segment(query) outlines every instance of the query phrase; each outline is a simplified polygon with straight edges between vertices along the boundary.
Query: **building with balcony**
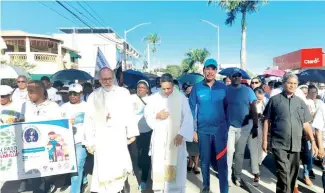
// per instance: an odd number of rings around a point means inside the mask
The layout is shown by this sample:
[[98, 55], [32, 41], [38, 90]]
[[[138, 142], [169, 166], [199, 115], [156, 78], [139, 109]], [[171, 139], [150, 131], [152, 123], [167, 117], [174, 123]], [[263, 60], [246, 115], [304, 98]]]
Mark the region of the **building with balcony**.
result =
[[9, 64], [22, 63], [27, 63], [35, 66], [34, 68], [29, 70], [29, 72], [32, 76], [33, 79], [38, 79], [44, 75], [51, 75], [60, 70], [72, 68], [78, 68], [78, 61], [81, 56], [80, 56], [78, 51], [65, 46], [63, 46], [63, 41], [57, 38], [51, 36], [36, 34], [32, 34], [18, 30], [13, 31], [0, 31], [0, 34], [3, 40], [6, 45], [6, 49], [2, 50], [1, 57], [2, 61]]
[[130, 69], [134, 67], [133, 64], [135, 59], [139, 58], [139, 54], [130, 44], [126, 43], [127, 62], [124, 65], [124, 41], [113, 29], [105, 27], [97, 28], [89, 28], [62, 28], [58, 29], [63, 33], [55, 34], [53, 36], [64, 41], [64, 45], [79, 51], [82, 58], [78, 61], [79, 69], [85, 71], [94, 76], [96, 67], [96, 62], [98, 47], [100, 49], [105, 57], [111, 68], [115, 69], [117, 62], [123, 62], [122, 66], [126, 69]]

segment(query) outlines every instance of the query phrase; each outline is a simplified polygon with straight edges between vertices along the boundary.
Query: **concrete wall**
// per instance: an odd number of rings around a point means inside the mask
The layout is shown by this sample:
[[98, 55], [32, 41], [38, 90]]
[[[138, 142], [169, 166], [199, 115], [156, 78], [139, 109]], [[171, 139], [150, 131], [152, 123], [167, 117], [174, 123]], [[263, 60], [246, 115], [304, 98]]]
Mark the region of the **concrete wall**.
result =
[[[105, 38], [95, 34], [54, 34], [54, 37], [64, 40], [64, 45], [68, 47], [73, 49], [78, 50], [82, 58], [78, 60], [78, 69], [85, 71], [94, 76], [95, 72], [97, 49], [99, 47], [103, 53], [109, 64], [113, 68], [115, 68], [117, 62], [116, 59], [116, 44], [113, 42]], [[113, 34], [106, 34], [104, 35], [114, 39]]]

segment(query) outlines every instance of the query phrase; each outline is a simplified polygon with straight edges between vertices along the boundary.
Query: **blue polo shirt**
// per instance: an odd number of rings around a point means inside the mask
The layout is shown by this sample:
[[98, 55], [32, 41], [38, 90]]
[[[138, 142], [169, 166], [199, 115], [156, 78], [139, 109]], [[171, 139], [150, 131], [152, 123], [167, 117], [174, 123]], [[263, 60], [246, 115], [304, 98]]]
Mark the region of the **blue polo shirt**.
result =
[[229, 125], [230, 125], [237, 128], [241, 128], [246, 115], [250, 114], [249, 113], [249, 109], [250, 103], [251, 103], [257, 100], [256, 96], [253, 90], [249, 87], [242, 85], [238, 87], [234, 87], [230, 85], [227, 88], [226, 98], [227, 102], [227, 109], [228, 121]]
[[193, 86], [189, 99], [190, 106], [193, 116], [197, 118], [197, 129], [198, 133], [211, 134], [217, 134], [221, 129], [223, 133], [226, 128], [227, 130], [226, 123], [226, 116], [225, 112], [226, 106], [225, 102], [226, 92], [226, 86], [222, 83], [217, 81], [213, 84], [211, 88], [206, 84], [205, 79]]

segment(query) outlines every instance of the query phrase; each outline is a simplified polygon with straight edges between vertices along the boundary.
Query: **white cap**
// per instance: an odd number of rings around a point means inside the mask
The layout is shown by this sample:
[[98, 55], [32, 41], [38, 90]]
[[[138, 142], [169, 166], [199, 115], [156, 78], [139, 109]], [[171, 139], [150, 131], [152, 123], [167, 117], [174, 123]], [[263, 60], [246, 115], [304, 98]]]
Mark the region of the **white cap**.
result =
[[0, 94], [1, 96], [6, 95], [12, 94], [13, 90], [10, 86], [6, 85], [0, 85]]
[[83, 89], [81, 85], [79, 84], [74, 83], [70, 85], [69, 88], [69, 92], [74, 92], [79, 93], [83, 91]]

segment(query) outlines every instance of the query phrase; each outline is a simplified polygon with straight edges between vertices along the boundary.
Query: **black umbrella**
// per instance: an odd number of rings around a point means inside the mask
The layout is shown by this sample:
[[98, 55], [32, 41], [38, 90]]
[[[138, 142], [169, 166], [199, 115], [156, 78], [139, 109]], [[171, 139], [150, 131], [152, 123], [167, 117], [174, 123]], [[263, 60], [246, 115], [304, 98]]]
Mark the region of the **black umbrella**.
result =
[[299, 81], [303, 81], [308, 82], [308, 81], [315, 82], [320, 82], [325, 83], [325, 70], [319, 69], [308, 69], [303, 71], [298, 74], [297, 75], [299, 79]]
[[79, 70], [75, 69], [68, 69], [66, 70], [62, 70], [57, 72], [51, 76], [51, 79], [55, 80], [59, 80], [63, 81], [65, 80], [70, 81], [81, 80], [85, 81], [87, 80], [91, 80], [94, 78], [91, 75], [84, 71]]

